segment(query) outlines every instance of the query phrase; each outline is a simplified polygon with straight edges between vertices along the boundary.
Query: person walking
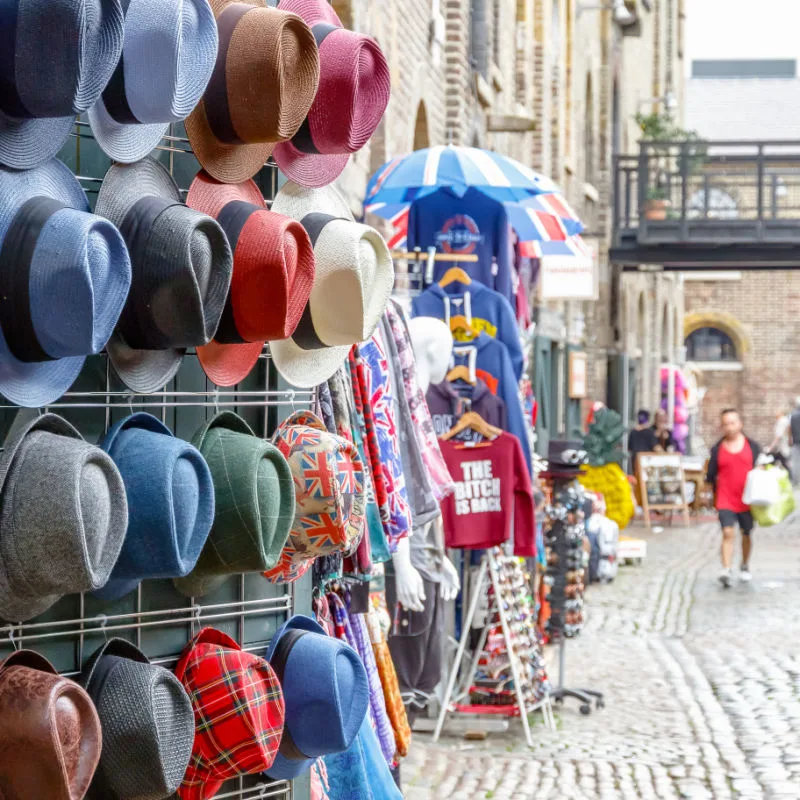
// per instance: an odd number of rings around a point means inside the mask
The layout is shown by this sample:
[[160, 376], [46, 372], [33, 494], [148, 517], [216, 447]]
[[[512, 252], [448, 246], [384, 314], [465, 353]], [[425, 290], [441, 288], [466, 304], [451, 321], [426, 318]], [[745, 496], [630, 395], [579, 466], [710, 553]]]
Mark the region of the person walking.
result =
[[795, 407], [790, 417], [790, 422], [789, 431], [791, 439], [791, 469], [792, 481], [796, 487], [800, 482], [800, 396], [795, 399]]
[[739, 527], [742, 537], [742, 558], [740, 570], [740, 581], [747, 582], [751, 581], [750, 558], [752, 550], [752, 532], [754, 524], [750, 509], [742, 500], [748, 473], [757, 462], [761, 449], [757, 443], [744, 435], [741, 416], [736, 409], [728, 408], [721, 413], [722, 439], [712, 448], [709, 461], [707, 479], [714, 489], [718, 514], [723, 536], [721, 547], [722, 570], [719, 579], [725, 589], [732, 585], [732, 564], [736, 527]]

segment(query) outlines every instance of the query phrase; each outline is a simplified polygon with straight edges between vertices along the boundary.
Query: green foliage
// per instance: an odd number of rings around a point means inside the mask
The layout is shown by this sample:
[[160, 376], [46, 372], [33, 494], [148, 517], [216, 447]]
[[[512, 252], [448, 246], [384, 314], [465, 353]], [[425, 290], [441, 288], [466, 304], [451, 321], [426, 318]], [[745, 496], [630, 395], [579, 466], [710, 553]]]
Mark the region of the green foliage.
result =
[[611, 462], [621, 466], [624, 456], [621, 446], [621, 442], [625, 431], [621, 416], [615, 411], [606, 408], [598, 411], [595, 415], [594, 421], [589, 427], [588, 433], [583, 436], [583, 444], [588, 456], [588, 462], [590, 466], [602, 466]]
[[668, 112], [655, 111], [645, 115], [640, 112], [635, 115], [635, 120], [641, 131], [643, 139], [653, 141], [667, 141], [671, 142], [696, 141], [701, 138], [696, 130], [687, 130], [678, 125], [672, 115]]

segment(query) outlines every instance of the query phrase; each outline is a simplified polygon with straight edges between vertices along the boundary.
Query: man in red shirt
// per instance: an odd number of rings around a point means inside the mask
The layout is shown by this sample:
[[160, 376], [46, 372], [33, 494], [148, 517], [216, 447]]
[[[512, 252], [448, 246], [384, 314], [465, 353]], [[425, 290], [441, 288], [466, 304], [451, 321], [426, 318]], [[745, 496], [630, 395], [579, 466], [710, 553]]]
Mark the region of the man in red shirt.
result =
[[719, 579], [724, 588], [730, 588], [732, 581], [731, 565], [733, 556], [736, 525], [742, 531], [742, 561], [740, 571], [740, 580], [748, 583], [751, 579], [749, 563], [752, 546], [751, 534], [754, 524], [750, 509], [742, 501], [747, 475], [754, 466], [761, 451], [758, 444], [744, 435], [742, 421], [737, 410], [728, 408], [723, 411], [721, 417], [723, 437], [712, 449], [709, 462], [707, 479], [714, 487], [718, 513], [723, 535], [721, 550], [722, 570]]

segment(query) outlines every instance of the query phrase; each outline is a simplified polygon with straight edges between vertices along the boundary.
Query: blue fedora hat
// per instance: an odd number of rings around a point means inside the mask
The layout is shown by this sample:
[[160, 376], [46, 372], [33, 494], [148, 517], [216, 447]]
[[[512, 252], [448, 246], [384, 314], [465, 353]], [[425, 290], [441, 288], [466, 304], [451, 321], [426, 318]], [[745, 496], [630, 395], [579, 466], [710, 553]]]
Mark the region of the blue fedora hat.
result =
[[53, 159], [32, 170], [19, 171], [0, 168], [0, 393], [20, 406], [39, 407], [53, 402], [66, 391], [78, 375], [87, 355], [99, 353], [110, 337], [123, 308], [131, 282], [131, 263], [125, 242], [115, 226], [102, 217], [89, 213], [89, 203], [78, 181], [65, 165]]
[[286, 710], [284, 731], [278, 755], [272, 767], [265, 773], [269, 778], [290, 780], [307, 771], [318, 757], [346, 751], [355, 739], [367, 714], [369, 703], [369, 687], [365, 668], [356, 652], [346, 643], [328, 636], [316, 621], [306, 616], [295, 615], [279, 629], [268, 646], [267, 657], [282, 685]]
[[94, 104], [111, 78], [123, 49], [123, 12], [120, 0], [4, 0], [0, 5], [0, 163], [18, 169], [28, 169], [43, 163], [56, 155], [69, 136], [76, 114], [84, 112]]
[[100, 442], [100, 446], [110, 455], [123, 478], [129, 507], [128, 531], [120, 556], [106, 586], [94, 593], [103, 600], [115, 600], [134, 590], [143, 579], [183, 577], [194, 568], [209, 534], [214, 516], [214, 492], [210, 470], [200, 452], [189, 443], [174, 436], [166, 426], [150, 414], [136, 413], [115, 424]]
[[156, 147], [171, 123], [185, 119], [199, 102], [211, 77], [216, 62], [218, 46], [217, 25], [208, 0], [182, 0], [166, 3], [161, 0], [129, 0], [125, 13], [123, 52], [113, 78], [88, 115], [96, 140], [104, 151], [117, 162], [130, 163], [140, 160]]

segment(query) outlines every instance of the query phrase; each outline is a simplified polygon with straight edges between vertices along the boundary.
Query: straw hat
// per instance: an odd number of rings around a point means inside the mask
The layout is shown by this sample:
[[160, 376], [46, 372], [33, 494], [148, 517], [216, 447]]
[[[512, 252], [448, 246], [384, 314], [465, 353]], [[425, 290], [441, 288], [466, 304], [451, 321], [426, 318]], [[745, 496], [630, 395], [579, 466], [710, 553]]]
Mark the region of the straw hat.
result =
[[60, 397], [78, 376], [87, 355], [99, 353], [112, 334], [126, 299], [131, 281], [131, 267], [127, 248], [118, 230], [106, 220], [89, 212], [88, 200], [76, 178], [64, 164], [54, 159], [26, 172], [0, 168], [0, 291], [0, 393], [16, 404], [29, 407], [45, 406]]
[[216, 65], [204, 96], [186, 122], [186, 130], [196, 157], [207, 172], [220, 181], [236, 183], [249, 179], [264, 165], [276, 142], [287, 140], [295, 134], [309, 111], [317, 91], [319, 79], [319, 57], [315, 39], [307, 25], [296, 15], [267, 6], [266, 0], [211, 0], [219, 31], [219, 46]]
[[320, 80], [319, 89], [307, 118], [291, 140], [276, 146], [273, 156], [281, 170], [293, 181], [306, 187], [320, 187], [329, 184], [339, 176], [347, 164], [351, 154], [362, 149], [378, 127], [388, 104], [391, 92], [389, 67], [377, 41], [367, 36], [344, 29], [336, 13], [326, 0], [280, 0], [279, 9], [297, 14], [311, 27], [319, 48], [320, 60]]
[[217, 385], [232, 386], [244, 379], [256, 363], [266, 340], [288, 338], [296, 329], [310, 294], [315, 270], [314, 253], [307, 233], [299, 222], [268, 210], [258, 187], [251, 180], [238, 184], [221, 184], [202, 171], [192, 183], [187, 198], [188, 205], [217, 219], [227, 236], [234, 254], [233, 278], [224, 313], [213, 342], [198, 349], [198, 357], [208, 377]]
[[0, 3], [0, 51], [3, 55], [0, 72], [0, 164], [19, 169], [30, 169], [53, 158], [65, 143], [74, 124], [75, 115], [84, 112], [94, 104], [107, 85], [120, 58], [123, 46], [123, 12], [120, 0], [13, 0]]
[[110, 359], [121, 379], [133, 392], [148, 393], [157, 390], [174, 377], [180, 366], [186, 348], [206, 344], [212, 339], [221, 318], [230, 285], [233, 260], [226, 236], [215, 220], [183, 205], [178, 187], [165, 168], [150, 157], [134, 164], [111, 166], [98, 193], [96, 211], [119, 227], [129, 246], [133, 268], [133, 279], [130, 293], [116, 330], [107, 347]]
[[280, 190], [272, 206], [272, 210], [300, 221], [309, 233], [313, 245], [316, 262], [316, 274], [309, 301], [299, 326], [290, 339], [270, 342], [272, 358], [279, 372], [293, 386], [311, 388], [329, 379], [343, 363], [352, 345], [370, 338], [384, 312], [392, 291], [394, 274], [391, 256], [384, 240], [373, 228], [355, 222], [343, 197], [331, 186], [320, 189], [305, 189], [290, 182]]
[[216, 60], [218, 41], [216, 24], [208, 0], [175, 0], [166, 4], [161, 0], [129, 0], [125, 7], [124, 48], [110, 83], [88, 114], [95, 138], [103, 150], [114, 160], [129, 163], [141, 159], [156, 147], [171, 123], [185, 119], [196, 106], [207, 86]]

